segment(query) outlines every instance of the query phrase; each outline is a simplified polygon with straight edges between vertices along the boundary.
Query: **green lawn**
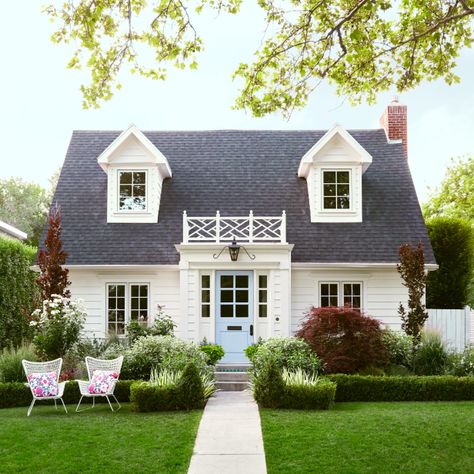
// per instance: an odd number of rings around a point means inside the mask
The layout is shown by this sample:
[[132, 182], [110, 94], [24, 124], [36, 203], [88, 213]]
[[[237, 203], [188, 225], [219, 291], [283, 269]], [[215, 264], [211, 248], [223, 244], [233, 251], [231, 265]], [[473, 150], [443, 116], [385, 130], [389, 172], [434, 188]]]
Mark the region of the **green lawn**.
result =
[[261, 409], [262, 425], [268, 470], [269, 474], [282, 473], [474, 473], [474, 402], [401, 402], [397, 403], [339, 403], [329, 412]]
[[106, 405], [99, 404], [95, 409], [79, 413], [74, 412], [75, 406], [68, 406], [69, 414], [65, 414], [63, 410], [56, 412], [53, 406], [36, 406], [28, 419], [26, 415], [27, 408], [0, 409], [0, 472], [33, 472], [42, 473], [51, 472], [74, 473], [123, 473], [142, 472], [165, 473], [186, 473], [189, 464], [202, 411], [154, 413], [146, 414], [132, 412], [130, 404], [122, 404], [122, 409], [116, 413], [112, 413]]

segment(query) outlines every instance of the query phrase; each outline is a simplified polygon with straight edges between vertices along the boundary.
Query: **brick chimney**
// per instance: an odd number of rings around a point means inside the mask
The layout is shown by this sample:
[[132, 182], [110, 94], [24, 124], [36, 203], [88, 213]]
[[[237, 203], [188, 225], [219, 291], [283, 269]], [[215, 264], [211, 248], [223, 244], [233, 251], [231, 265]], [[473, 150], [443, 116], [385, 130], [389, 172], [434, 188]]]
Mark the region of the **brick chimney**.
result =
[[407, 128], [407, 106], [400, 103], [398, 96], [395, 96], [390, 104], [386, 108], [379, 121], [380, 125], [385, 130], [388, 141], [396, 141], [401, 140], [403, 144], [406, 158], [408, 157]]

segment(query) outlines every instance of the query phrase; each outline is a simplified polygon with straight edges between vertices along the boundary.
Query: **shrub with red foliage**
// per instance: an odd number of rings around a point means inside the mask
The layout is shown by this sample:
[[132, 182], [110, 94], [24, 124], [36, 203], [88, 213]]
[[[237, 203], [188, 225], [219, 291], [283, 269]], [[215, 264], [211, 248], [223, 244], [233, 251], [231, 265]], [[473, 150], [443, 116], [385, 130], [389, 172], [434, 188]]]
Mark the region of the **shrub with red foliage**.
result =
[[313, 307], [308, 313], [296, 335], [306, 341], [312, 348], [323, 362], [325, 373], [353, 373], [369, 367], [380, 367], [386, 364], [388, 360], [388, 355], [382, 340], [382, 332], [379, 321], [363, 314], [358, 310], [347, 307], [331, 307], [317, 308]]

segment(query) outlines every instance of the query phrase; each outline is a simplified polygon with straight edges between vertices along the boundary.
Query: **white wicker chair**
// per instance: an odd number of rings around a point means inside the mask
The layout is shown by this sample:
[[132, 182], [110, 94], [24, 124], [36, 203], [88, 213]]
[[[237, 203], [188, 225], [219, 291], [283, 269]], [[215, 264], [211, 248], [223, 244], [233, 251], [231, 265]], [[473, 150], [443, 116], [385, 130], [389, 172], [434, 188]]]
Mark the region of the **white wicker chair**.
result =
[[[91, 382], [93, 374], [95, 370], [108, 371], [116, 372], [119, 377], [123, 359], [123, 355], [117, 358], [112, 360], [107, 360], [97, 359], [90, 357], [85, 357], [89, 380], [87, 381], [77, 380], [81, 395], [79, 402], [76, 408], [76, 412], [82, 411], [95, 407], [95, 397], [105, 397], [107, 400], [112, 411], [119, 411], [121, 406], [114, 394], [115, 387], [118, 377], [106, 393], [89, 393], [89, 386]], [[84, 397], [88, 398], [92, 398], [92, 407], [86, 408], [79, 410], [79, 408]], [[118, 406], [115, 410], [114, 409], [110, 401], [109, 397], [113, 397]]]
[[[33, 361], [22, 360], [22, 364], [27, 377], [33, 373], [41, 373], [56, 372], [57, 376], [57, 381], [59, 381], [63, 359], [59, 358], [55, 360], [44, 362], [31, 362]], [[34, 405], [37, 400], [54, 400], [55, 406], [57, 410], [57, 400], [60, 399], [67, 414], [68, 412], [66, 406], [62, 398], [66, 382], [58, 383], [58, 391], [57, 396], [39, 397], [36, 396], [28, 380], [27, 386], [29, 386], [33, 397], [33, 399], [28, 409], [27, 416], [30, 416], [32, 410]]]

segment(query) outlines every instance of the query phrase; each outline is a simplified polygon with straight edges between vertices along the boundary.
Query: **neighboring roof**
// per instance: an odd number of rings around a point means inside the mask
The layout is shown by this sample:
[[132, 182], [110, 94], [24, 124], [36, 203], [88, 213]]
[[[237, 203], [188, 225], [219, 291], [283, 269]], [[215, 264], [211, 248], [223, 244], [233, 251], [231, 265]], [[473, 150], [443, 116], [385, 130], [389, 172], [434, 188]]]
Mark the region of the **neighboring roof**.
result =
[[74, 131], [53, 201], [62, 207], [64, 249], [69, 253], [68, 265], [88, 265], [177, 264], [179, 257], [174, 245], [182, 242], [182, 212], [186, 209], [188, 216], [213, 216], [218, 209], [223, 216], [247, 216], [251, 209], [255, 215], [280, 215], [283, 209], [287, 214], [287, 241], [293, 244], [292, 262], [365, 262], [394, 263], [398, 261], [398, 248], [403, 243], [415, 244], [420, 240], [424, 244], [427, 264], [435, 262], [402, 144], [389, 144], [383, 129], [371, 130], [349, 130], [349, 132], [373, 158], [372, 164], [363, 176], [363, 223], [311, 223], [306, 180], [296, 176], [302, 156], [324, 135], [325, 131], [184, 131], [144, 132], [147, 138], [166, 156], [174, 176], [164, 181], [160, 206], [159, 222], [155, 224], [107, 223], [107, 176], [97, 162], [97, 158], [122, 133], [117, 131]]
[[21, 240], [26, 240], [27, 238], [27, 234], [21, 231], [13, 226], [6, 223], [2, 221], [0, 221], [0, 234], [4, 233], [14, 238]]

